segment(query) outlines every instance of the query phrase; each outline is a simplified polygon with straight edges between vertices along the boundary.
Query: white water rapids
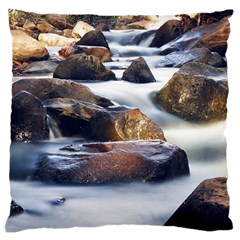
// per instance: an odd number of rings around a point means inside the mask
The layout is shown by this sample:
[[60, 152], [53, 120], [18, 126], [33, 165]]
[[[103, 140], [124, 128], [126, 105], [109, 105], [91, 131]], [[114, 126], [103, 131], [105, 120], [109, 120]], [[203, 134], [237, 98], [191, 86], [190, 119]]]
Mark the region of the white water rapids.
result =
[[[180, 147], [187, 152], [190, 168], [190, 176], [178, 178], [155, 184], [145, 183], [110, 184], [97, 186], [77, 186], [51, 185], [38, 182], [28, 181], [28, 176], [33, 170], [40, 154], [57, 152], [60, 147], [72, 143], [84, 142], [84, 139], [57, 138], [36, 143], [14, 143], [11, 147], [11, 192], [12, 198], [26, 210], [25, 214], [9, 218], [6, 225], [6, 231], [17, 231], [30, 228], [48, 227], [60, 228], [78, 226], [96, 226], [108, 224], [130, 224], [163, 225], [166, 221], [203, 179], [223, 176], [227, 176], [226, 161], [226, 144], [224, 136], [225, 122], [220, 122], [212, 124], [195, 124], [184, 121], [164, 111], [154, 104], [153, 98], [156, 91], [160, 90], [164, 85], [178, 69], [164, 68], [154, 68], [160, 58], [157, 48], [149, 48], [146, 44], [148, 39], [143, 40], [143, 45], [133, 45], [123, 46], [123, 40], [127, 38], [122, 31], [105, 33], [111, 49], [114, 62], [104, 64], [113, 69], [118, 79], [120, 79], [125, 68], [130, 64], [132, 59], [142, 56], [146, 59], [157, 82], [145, 84], [136, 84], [123, 81], [112, 81], [92, 83], [81, 82], [97, 94], [110, 99], [120, 105], [125, 105], [138, 108], [151, 119], [159, 124], [163, 130], [167, 141]], [[56, 204], [57, 198], [62, 196], [67, 200], [62, 204]], [[53, 57], [56, 52], [56, 48], [48, 48]], [[125, 32], [131, 39], [136, 32]], [[42, 77], [51, 77], [52, 73]], [[23, 77], [15, 77], [15, 81]], [[40, 77], [31, 75], [26, 77]]]

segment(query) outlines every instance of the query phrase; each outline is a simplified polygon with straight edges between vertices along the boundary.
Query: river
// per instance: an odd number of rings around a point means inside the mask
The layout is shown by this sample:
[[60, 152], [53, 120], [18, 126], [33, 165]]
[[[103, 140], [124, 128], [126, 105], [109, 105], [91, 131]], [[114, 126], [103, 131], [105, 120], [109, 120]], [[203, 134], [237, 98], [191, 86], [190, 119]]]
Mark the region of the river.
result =
[[[168, 142], [177, 145], [186, 151], [188, 157], [190, 169], [190, 176], [181, 177], [160, 183], [126, 183], [98, 185], [57, 185], [31, 181], [29, 177], [34, 170], [38, 157], [44, 153], [55, 153], [62, 147], [71, 143], [81, 143], [88, 140], [81, 138], [63, 138], [58, 131], [53, 129], [50, 140], [31, 143], [12, 143], [11, 148], [10, 171], [11, 183], [11, 197], [27, 211], [23, 214], [9, 218], [6, 224], [6, 230], [12, 232], [33, 228], [47, 227], [52, 228], [61, 228], [79, 226], [90, 227], [111, 224], [128, 224], [163, 225], [166, 221], [203, 179], [223, 176], [227, 176], [226, 157], [226, 142], [223, 133], [226, 126], [226, 121], [209, 124], [199, 124], [186, 122], [164, 111], [153, 102], [154, 93], [162, 88], [165, 84], [178, 69], [174, 68], [156, 68], [156, 63], [163, 57], [158, 55], [159, 51], [157, 48], [148, 48], [155, 31], [147, 33], [143, 40], [136, 40], [136, 36], [145, 32], [137, 30], [134, 31], [119, 31], [105, 32], [111, 51], [113, 62], [103, 64], [112, 69], [119, 80], [125, 68], [130, 65], [132, 59], [143, 56], [147, 62], [157, 82], [142, 84], [135, 84], [124, 81], [88, 82], [80, 81], [87, 86], [96, 94], [109, 98], [116, 104], [129, 106], [138, 108], [151, 119], [160, 125]], [[28, 77], [51, 77], [53, 73], [42, 75], [28, 75], [14, 77], [13, 81]], [[52, 60], [56, 57], [58, 48], [48, 47]], [[62, 196], [66, 199], [63, 203], [59, 200]]]

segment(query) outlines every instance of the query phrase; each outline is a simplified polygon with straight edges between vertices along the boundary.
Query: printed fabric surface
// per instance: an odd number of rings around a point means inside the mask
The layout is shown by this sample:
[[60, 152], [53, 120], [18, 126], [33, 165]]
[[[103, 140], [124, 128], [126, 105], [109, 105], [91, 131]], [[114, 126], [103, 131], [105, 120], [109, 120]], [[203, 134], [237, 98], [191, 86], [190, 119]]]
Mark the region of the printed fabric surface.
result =
[[164, 16], [156, 15], [118, 16], [41, 14], [14, 9], [9, 9], [9, 21], [12, 38], [12, 57], [13, 63], [10, 165], [10, 179], [11, 195], [10, 212], [5, 228], [7, 232], [16, 232], [28, 229], [45, 228], [95, 227], [105, 225], [118, 225], [123, 224], [169, 226], [188, 228], [205, 231], [228, 230], [234, 228], [229, 217], [229, 197], [227, 189], [226, 140], [223, 133], [226, 126], [228, 89], [226, 52], [230, 29], [229, 19], [234, 12], [230, 9], [221, 12], [181, 14]]

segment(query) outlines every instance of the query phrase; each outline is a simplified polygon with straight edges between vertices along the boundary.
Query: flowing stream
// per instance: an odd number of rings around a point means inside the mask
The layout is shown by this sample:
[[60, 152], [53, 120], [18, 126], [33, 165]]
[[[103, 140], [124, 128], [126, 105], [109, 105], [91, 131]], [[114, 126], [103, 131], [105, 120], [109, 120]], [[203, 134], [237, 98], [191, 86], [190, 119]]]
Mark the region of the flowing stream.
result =
[[[51, 139], [47, 141], [41, 141], [34, 143], [12, 143], [10, 164], [11, 190], [12, 198], [26, 210], [25, 214], [9, 218], [6, 224], [6, 231], [17, 231], [26, 229], [43, 227], [58, 228], [78, 226], [90, 227], [111, 224], [128, 224], [163, 225], [166, 221], [203, 179], [227, 175], [226, 158], [226, 144], [224, 135], [225, 121], [211, 124], [196, 124], [187, 122], [167, 113], [154, 103], [153, 98], [155, 92], [161, 89], [164, 85], [178, 69], [170, 68], [155, 68], [156, 64], [163, 57], [158, 55], [159, 49], [148, 47], [154, 34], [152, 30], [148, 32], [140, 31], [112, 31], [105, 34], [109, 44], [114, 62], [104, 63], [114, 71], [119, 81], [95, 82], [87, 82], [81, 81], [81, 83], [89, 87], [94, 93], [108, 98], [120, 105], [125, 105], [138, 108], [151, 119], [160, 125], [168, 142], [176, 145], [185, 150], [188, 156], [190, 171], [190, 176], [176, 178], [160, 183], [132, 183], [97, 185], [53, 185], [28, 180], [40, 155], [44, 153], [56, 153], [58, 149], [71, 143], [81, 143], [87, 140], [82, 138], [63, 138], [55, 123], [49, 119], [51, 127]], [[130, 65], [132, 59], [136, 58], [143, 55], [157, 81], [153, 83], [141, 84], [135, 84], [119, 80], [125, 68]], [[24, 77], [51, 77], [52, 73], [43, 75], [30, 75], [14, 77], [14, 81]], [[52, 59], [55, 59], [58, 48], [48, 48]], [[59, 201], [60, 196], [66, 199], [64, 203]], [[139, 35], [144, 33], [145, 37], [141, 41]]]

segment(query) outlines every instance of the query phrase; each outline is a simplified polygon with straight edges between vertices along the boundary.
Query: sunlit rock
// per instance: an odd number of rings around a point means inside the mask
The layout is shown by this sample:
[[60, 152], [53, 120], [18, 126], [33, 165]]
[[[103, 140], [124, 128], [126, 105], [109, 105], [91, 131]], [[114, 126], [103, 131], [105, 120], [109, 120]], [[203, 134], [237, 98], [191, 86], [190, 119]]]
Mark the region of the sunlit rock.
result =
[[66, 58], [74, 54], [84, 53], [87, 55], [91, 55], [95, 56], [99, 58], [101, 62], [108, 62], [112, 61], [110, 52], [107, 48], [103, 47], [93, 46], [75, 45], [72, 46], [63, 48], [59, 50], [59, 55], [62, 57]]
[[154, 122], [145, 115], [138, 109], [130, 109], [123, 107], [112, 107], [101, 111], [96, 112], [90, 120], [90, 126], [91, 134], [93, 138], [101, 141], [116, 141], [139, 140], [145, 140], [158, 139], [165, 140], [164, 134], [161, 128]]
[[66, 46], [70, 46], [77, 42], [79, 40], [75, 38], [69, 38], [53, 33], [41, 33], [38, 37], [39, 42], [46, 46], [58, 46], [62, 47]]
[[48, 52], [44, 45], [35, 39], [31, 37], [25, 33], [19, 30], [12, 30], [11, 32], [13, 40], [12, 48], [13, 54], [13, 59], [21, 62], [35, 60], [43, 60], [48, 58], [49, 56]]
[[187, 63], [181, 67], [179, 71], [174, 74], [173, 76], [161, 90], [156, 93], [156, 100], [165, 110], [186, 120], [192, 121], [207, 122], [217, 121], [226, 119], [227, 109], [227, 101], [228, 91], [227, 74], [226, 69], [218, 69], [205, 64], [195, 63]]
[[76, 25], [74, 26], [72, 35], [74, 36], [72, 37], [81, 38], [86, 34], [86, 33], [90, 31], [95, 30], [95, 28], [87, 23], [83, 21], [78, 21]]

